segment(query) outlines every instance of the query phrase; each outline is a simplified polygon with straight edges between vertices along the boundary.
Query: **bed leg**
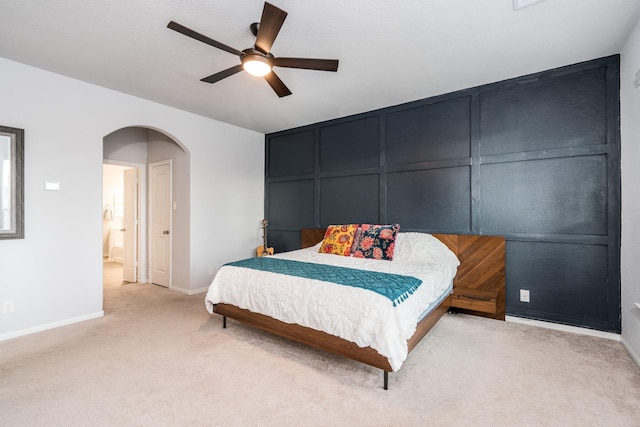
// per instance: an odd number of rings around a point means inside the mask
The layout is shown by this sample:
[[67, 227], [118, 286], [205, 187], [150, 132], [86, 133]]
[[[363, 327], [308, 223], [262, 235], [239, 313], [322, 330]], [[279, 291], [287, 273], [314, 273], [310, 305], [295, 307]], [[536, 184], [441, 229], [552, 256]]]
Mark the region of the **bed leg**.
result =
[[384, 375], [384, 390], [388, 390], [388, 371], [384, 370], [386, 371], [383, 371]]
[[227, 325], [227, 317], [225, 316], [223, 316], [223, 329], [226, 329]]

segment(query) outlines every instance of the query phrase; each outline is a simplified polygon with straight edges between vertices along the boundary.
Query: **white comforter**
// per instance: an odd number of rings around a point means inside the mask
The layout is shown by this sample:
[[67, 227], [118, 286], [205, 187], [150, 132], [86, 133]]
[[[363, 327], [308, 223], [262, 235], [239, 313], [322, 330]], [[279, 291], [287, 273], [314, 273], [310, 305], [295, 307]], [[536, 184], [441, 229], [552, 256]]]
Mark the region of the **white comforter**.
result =
[[213, 280], [206, 296], [206, 309], [212, 314], [214, 304], [227, 303], [289, 323], [293, 323], [319, 330], [353, 342], [362, 347], [370, 346], [388, 359], [392, 370], [397, 371], [407, 357], [407, 340], [413, 335], [420, 315], [449, 288], [459, 264], [458, 260], [448, 248], [433, 236], [422, 233], [398, 233], [394, 261], [363, 259], [318, 253], [318, 246], [275, 255], [279, 258], [406, 275], [421, 279], [423, 283], [413, 295], [395, 307], [389, 299], [377, 293], [359, 288], [327, 282], [232, 266], [222, 266]]

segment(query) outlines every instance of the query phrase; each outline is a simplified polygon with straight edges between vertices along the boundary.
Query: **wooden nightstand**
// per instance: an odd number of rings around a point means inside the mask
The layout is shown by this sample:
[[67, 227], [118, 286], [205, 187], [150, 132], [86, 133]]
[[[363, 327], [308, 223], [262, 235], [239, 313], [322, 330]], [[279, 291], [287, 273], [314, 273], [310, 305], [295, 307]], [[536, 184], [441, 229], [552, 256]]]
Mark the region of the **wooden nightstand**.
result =
[[506, 245], [505, 238], [500, 236], [482, 236], [482, 240], [477, 236], [467, 235], [440, 235], [442, 241], [460, 258], [461, 264], [455, 277], [453, 292], [451, 296], [451, 308], [457, 311], [501, 320], [505, 320], [506, 254]]

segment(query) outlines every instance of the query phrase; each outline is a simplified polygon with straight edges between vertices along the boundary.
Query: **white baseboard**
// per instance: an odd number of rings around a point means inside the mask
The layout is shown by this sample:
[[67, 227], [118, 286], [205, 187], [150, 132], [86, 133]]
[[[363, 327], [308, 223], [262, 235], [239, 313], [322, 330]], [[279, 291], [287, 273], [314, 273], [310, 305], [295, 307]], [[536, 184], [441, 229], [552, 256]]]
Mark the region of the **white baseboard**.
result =
[[640, 356], [636, 353], [633, 350], [627, 343], [624, 339], [625, 338], [621, 337], [620, 341], [631, 357], [632, 359], [638, 367], [640, 370]]
[[173, 286], [169, 288], [171, 289], [170, 290], [177, 292], [182, 294], [189, 295], [189, 291], [190, 290], [181, 288]]
[[56, 322], [46, 324], [13, 332], [7, 333], [0, 335], [0, 341], [3, 341], [44, 331], [80, 322], [97, 318], [104, 316], [104, 311], [101, 311]]
[[609, 339], [620, 342], [621, 338], [620, 334], [601, 331], [585, 328], [537, 320], [522, 318], [514, 316], [505, 316], [506, 321], [540, 327], [550, 329], [597, 337]]
[[193, 295], [203, 293], [207, 291], [208, 287], [207, 288], [203, 288], [192, 290], [185, 289], [176, 287], [172, 287], [171, 290], [187, 295]]

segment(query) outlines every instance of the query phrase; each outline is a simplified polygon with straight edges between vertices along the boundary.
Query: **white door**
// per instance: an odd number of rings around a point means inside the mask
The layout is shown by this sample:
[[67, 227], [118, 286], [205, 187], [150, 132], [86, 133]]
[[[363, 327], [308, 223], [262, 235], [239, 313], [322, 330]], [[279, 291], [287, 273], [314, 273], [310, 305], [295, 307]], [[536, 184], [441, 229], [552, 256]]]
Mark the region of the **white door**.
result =
[[149, 193], [150, 197], [151, 239], [150, 251], [151, 267], [151, 282], [160, 286], [170, 287], [171, 283], [171, 166], [171, 160], [167, 160], [150, 164], [150, 189]]
[[123, 281], [137, 282], [137, 253], [138, 219], [138, 176], [138, 172], [136, 168], [124, 169], [123, 210]]

